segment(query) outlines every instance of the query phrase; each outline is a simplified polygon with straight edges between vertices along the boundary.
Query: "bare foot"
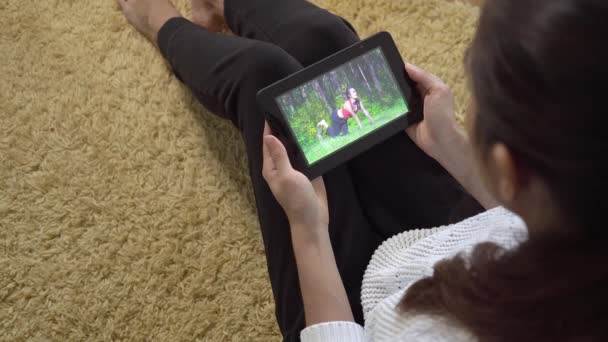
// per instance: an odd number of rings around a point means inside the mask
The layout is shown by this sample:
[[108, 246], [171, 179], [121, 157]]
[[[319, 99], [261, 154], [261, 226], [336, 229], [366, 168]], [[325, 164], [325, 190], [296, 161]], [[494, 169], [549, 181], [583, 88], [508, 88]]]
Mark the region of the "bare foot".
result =
[[212, 32], [223, 32], [228, 30], [224, 16], [224, 0], [191, 0], [192, 14], [192, 21], [196, 24]]
[[172, 18], [181, 16], [169, 0], [116, 0], [120, 6], [125, 16], [130, 23], [148, 39], [155, 44], [158, 32], [167, 20]]

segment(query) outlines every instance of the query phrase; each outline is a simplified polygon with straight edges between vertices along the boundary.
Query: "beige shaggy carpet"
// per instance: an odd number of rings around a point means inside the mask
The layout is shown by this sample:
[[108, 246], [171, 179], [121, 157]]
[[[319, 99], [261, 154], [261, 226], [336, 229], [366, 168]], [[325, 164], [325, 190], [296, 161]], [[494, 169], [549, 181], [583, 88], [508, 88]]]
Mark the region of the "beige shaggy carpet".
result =
[[[242, 143], [236, 131], [228, 123], [215, 118], [203, 110], [173, 76], [154, 47], [128, 26], [113, 0], [54, 0], [36, 1], [0, 0], [0, 317], [0, 340], [5, 341], [82, 341], [139, 340], [279, 341], [261, 241]], [[474, 30], [478, 8], [468, 4], [443, 0], [318, 0], [314, 2], [350, 19], [364, 37], [381, 30], [391, 31], [406, 58], [440, 75], [452, 85], [462, 106], [467, 99], [461, 58]], [[178, 0], [177, 7], [189, 15], [188, 0]]]

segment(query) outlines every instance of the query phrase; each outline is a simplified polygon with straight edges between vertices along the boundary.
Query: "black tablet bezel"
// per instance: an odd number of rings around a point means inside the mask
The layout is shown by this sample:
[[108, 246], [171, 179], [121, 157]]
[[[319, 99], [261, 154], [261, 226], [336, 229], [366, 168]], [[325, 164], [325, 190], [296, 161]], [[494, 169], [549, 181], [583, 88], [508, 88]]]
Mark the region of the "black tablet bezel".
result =
[[[284, 144], [288, 151], [292, 165], [311, 180], [342, 164], [406, 128], [410, 125], [422, 120], [422, 99], [416, 89], [415, 82], [406, 74], [404, 62], [389, 32], [381, 32], [322, 60], [259, 91], [257, 95], [258, 107], [263, 113], [273, 132]], [[339, 67], [343, 64], [377, 48], [381, 48], [408, 106], [409, 112], [378, 129], [340, 149], [332, 154], [309, 165], [295, 135], [278, 105], [276, 98], [297, 87]]]

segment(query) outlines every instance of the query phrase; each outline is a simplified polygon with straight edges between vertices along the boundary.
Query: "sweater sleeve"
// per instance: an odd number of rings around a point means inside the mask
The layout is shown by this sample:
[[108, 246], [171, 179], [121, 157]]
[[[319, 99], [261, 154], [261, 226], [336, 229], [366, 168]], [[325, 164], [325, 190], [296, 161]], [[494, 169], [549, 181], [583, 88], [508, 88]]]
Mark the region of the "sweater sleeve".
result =
[[310, 326], [302, 330], [300, 337], [302, 342], [364, 342], [368, 341], [365, 336], [364, 329], [360, 325], [353, 322], [345, 322], [338, 321], [332, 322], [322, 323]]

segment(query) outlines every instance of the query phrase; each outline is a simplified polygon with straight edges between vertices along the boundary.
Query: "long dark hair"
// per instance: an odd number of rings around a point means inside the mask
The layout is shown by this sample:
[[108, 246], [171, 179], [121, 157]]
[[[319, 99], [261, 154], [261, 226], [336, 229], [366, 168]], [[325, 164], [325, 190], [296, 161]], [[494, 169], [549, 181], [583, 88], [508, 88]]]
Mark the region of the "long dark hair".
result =
[[506, 143], [526, 172], [533, 172], [543, 178], [562, 212], [563, 223], [556, 227], [531, 227], [531, 231], [544, 233], [532, 234], [528, 240], [512, 250], [505, 250], [490, 242], [477, 245], [469, 256], [460, 255], [436, 264], [433, 276], [418, 281], [409, 288], [400, 305], [405, 312], [435, 314], [450, 318], [473, 333], [482, 341], [583, 341], [608, 340], [608, 226], [606, 222], [608, 209], [608, 116], [608, 0], [486, 0], [482, 10], [477, 33], [467, 55], [466, 62], [477, 107], [473, 139], [482, 157], [486, 156], [490, 146], [497, 142]]
[[[352, 87], [347, 87], [345, 93], [345, 99], [350, 101], [351, 97], [350, 91], [352, 90], [356, 90]], [[359, 98], [354, 101], [354, 103], [355, 105], [360, 106], [360, 100]]]

